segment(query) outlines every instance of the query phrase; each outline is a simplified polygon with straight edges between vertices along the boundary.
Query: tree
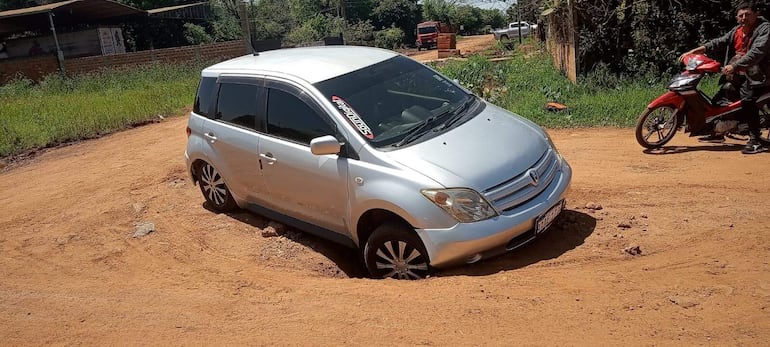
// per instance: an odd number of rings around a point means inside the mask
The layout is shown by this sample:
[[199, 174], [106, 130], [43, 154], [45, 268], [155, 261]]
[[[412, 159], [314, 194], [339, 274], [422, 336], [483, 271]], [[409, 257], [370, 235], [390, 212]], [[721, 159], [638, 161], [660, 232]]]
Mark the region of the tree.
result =
[[481, 21], [481, 8], [471, 6], [464, 5], [460, 6], [456, 6], [454, 11], [450, 12], [450, 24], [458, 30], [462, 27], [462, 33], [475, 33], [481, 30], [483, 25]]
[[454, 11], [456, 6], [454, 2], [450, 2], [445, 0], [424, 0], [422, 3], [422, 14], [423, 20], [427, 20], [440, 21], [446, 23], [450, 23], [450, 13]]
[[375, 28], [381, 28], [381, 29], [394, 27], [399, 28], [404, 32], [404, 38], [405, 42], [413, 42], [415, 39], [414, 31], [419, 20], [419, 15], [416, 0], [381, 0], [377, 6], [373, 10], [372, 15]]
[[504, 15], [501, 11], [494, 9], [481, 9], [481, 21], [484, 26], [481, 33], [487, 33], [489, 29], [502, 28], [507, 26], [507, 21]]
[[356, 0], [354, 1], [338, 0], [344, 3], [344, 12], [340, 14], [344, 14], [343, 18], [350, 23], [356, 23], [360, 21], [366, 21], [371, 19], [371, 15], [375, 6], [375, 0]]
[[506, 13], [511, 21], [526, 21], [532, 23], [537, 23], [542, 11], [542, 0], [518, 0], [518, 2], [508, 7]]
[[575, 9], [577, 13], [579, 70], [584, 73], [590, 71], [599, 66], [606, 66], [611, 71], [620, 74], [657, 76], [664, 72], [668, 75], [679, 69], [676, 58], [679, 54], [704, 42], [726, 32], [735, 25], [734, 12], [729, 2], [714, 0], [687, 0], [647, 2], [624, 0], [597, 0], [590, 2], [576, 2]]
[[284, 0], [261, 0], [256, 4], [252, 10], [252, 20], [254, 28], [259, 28], [259, 30], [252, 30], [252, 34], [255, 40], [278, 39], [283, 38], [293, 27], [291, 15], [288, 2]]

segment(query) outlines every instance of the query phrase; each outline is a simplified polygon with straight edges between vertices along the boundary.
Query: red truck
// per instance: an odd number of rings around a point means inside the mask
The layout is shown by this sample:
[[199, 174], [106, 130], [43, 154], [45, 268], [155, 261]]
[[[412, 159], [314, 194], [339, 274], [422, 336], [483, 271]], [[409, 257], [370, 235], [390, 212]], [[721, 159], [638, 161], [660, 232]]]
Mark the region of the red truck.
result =
[[450, 27], [443, 23], [436, 21], [428, 21], [417, 24], [417, 37], [416, 44], [418, 51], [424, 48], [429, 49], [437, 46], [439, 33], [448, 33], [452, 32]]

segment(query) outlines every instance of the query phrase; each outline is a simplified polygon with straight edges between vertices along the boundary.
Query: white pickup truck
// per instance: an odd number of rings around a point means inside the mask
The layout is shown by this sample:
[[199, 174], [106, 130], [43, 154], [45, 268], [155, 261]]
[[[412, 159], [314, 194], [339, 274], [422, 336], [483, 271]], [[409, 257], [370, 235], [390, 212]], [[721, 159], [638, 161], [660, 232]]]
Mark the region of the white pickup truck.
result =
[[532, 25], [527, 22], [522, 21], [520, 22], [513, 22], [509, 24], [507, 28], [499, 29], [494, 30], [493, 32], [495, 39], [500, 40], [514, 39], [519, 37], [519, 31], [521, 31], [521, 36], [526, 37], [530, 35], [530, 33], [536, 30], [536, 24]]

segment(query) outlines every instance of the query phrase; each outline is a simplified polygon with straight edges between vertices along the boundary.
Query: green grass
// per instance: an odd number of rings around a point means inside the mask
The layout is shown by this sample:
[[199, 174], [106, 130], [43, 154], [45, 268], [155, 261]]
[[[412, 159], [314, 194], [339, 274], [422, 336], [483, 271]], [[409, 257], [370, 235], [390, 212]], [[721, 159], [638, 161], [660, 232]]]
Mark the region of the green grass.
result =
[[[154, 65], [65, 79], [57, 75], [51, 76], [36, 85], [27, 80], [18, 80], [0, 87], [0, 157], [12, 156], [37, 148], [94, 137], [165, 116], [180, 114], [182, 109], [192, 104], [200, 70], [205, 64], [187, 65]], [[466, 60], [441, 63], [436, 68], [448, 76], [456, 79], [477, 94], [498, 105], [546, 127], [587, 127], [606, 126], [625, 127], [634, 126], [637, 117], [654, 98], [663, 93], [670, 76], [650, 79], [625, 80], [599, 69], [574, 85], [554, 69], [548, 55], [540, 50], [526, 54], [517, 49], [511, 55], [499, 44], [486, 54], [510, 56], [511, 60], [495, 63], [481, 56], [473, 56]], [[545, 110], [544, 106], [552, 100], [569, 106], [567, 111], [553, 112]], [[705, 80], [701, 85], [709, 96], [716, 91], [716, 77]], [[525, 42], [534, 48], [538, 45], [530, 41]]]
[[[666, 87], [671, 76], [662, 76], [650, 79], [624, 80], [603, 71], [595, 71], [575, 84], [571, 82], [553, 67], [550, 58], [546, 53], [539, 51], [528, 54], [516, 51], [508, 61], [494, 63], [481, 56], [472, 56], [464, 61], [452, 61], [435, 67], [449, 77], [457, 79], [466, 87], [495, 104], [527, 118], [545, 127], [595, 127], [599, 126], [630, 127], [635, 125], [637, 118], [651, 101], [666, 91]], [[708, 77], [701, 85], [708, 95], [713, 95], [716, 88], [716, 77]], [[560, 102], [569, 108], [565, 111], [554, 112], [546, 110], [545, 105], [549, 102]]]
[[110, 71], [68, 79], [55, 75], [50, 76], [38, 84], [33, 84], [28, 80], [17, 80], [0, 87], [0, 157], [14, 155], [33, 149], [97, 136], [151, 120], [158, 119], [158, 115], [167, 116], [179, 114], [183, 107], [191, 105], [200, 72], [200, 66], [175, 66], [152, 65], [117, 71]]

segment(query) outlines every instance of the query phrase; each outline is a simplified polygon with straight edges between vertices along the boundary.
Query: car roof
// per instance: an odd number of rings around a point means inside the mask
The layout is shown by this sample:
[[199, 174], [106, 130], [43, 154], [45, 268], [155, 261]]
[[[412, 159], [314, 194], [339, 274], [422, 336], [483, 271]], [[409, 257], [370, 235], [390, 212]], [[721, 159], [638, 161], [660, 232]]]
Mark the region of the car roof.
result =
[[261, 52], [232, 59], [211, 66], [202, 70], [202, 77], [217, 77], [221, 74], [239, 73], [252, 74], [268, 74], [272, 73], [293, 75], [312, 84], [351, 72], [397, 56], [397, 52], [377, 48], [354, 46], [317, 46], [313, 47], [290, 48]]

